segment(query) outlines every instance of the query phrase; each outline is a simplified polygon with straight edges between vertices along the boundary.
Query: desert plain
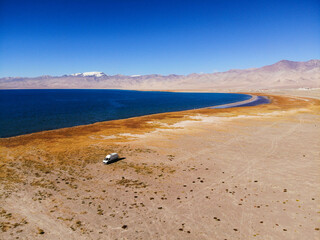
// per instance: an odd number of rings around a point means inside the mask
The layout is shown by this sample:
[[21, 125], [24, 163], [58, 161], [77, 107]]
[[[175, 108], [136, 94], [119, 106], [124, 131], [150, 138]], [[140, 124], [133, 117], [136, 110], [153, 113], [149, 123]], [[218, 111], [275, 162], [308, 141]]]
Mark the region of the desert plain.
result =
[[[320, 217], [320, 90], [281, 91], [250, 93], [269, 97], [272, 103], [258, 106], [221, 109], [201, 109], [152, 115], [80, 126], [0, 139], [0, 179], [1, 183], [0, 208], [0, 239], [229, 239], [320, 239]], [[104, 166], [101, 161], [109, 152], [118, 152], [121, 160]]]

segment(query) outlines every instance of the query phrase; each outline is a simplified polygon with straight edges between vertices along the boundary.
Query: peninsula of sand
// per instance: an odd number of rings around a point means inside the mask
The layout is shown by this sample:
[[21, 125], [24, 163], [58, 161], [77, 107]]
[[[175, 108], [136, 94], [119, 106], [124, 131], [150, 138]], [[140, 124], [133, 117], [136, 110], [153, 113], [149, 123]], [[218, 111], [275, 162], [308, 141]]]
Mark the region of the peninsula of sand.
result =
[[[21, 136], [0, 139], [0, 178], [1, 184], [0, 207], [1, 239], [198, 239], [319, 239], [320, 153], [320, 90], [268, 92], [251, 94], [255, 96], [267, 96], [271, 103], [254, 106], [219, 108], [209, 108], [158, 114], [35, 133]], [[103, 157], [112, 152], [118, 152], [121, 158], [113, 164], [102, 165]]]

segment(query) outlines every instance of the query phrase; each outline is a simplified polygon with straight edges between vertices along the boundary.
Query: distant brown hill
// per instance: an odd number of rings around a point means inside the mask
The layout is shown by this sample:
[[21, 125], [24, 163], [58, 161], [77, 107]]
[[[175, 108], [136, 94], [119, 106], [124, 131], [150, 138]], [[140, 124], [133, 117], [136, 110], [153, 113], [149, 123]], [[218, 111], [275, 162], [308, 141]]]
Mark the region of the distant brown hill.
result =
[[0, 89], [64, 89], [62, 88], [88, 89], [92, 88], [97, 89], [113, 89], [166, 90], [174, 89], [179, 90], [189, 90], [193, 89], [204, 90], [248, 90], [271, 89], [298, 88], [320, 88], [320, 60], [312, 60], [304, 62], [299, 62], [283, 60], [273, 64], [259, 68], [255, 68], [240, 70], [230, 70], [226, 72], [211, 73], [205, 74], [173, 75], [175, 74], [165, 76], [156, 74], [150, 75], [137, 75], [133, 76], [117, 75], [110, 76], [100, 72], [79, 73], [70, 75], [58, 76], [43, 76], [32, 78], [14, 77], [0, 78]]

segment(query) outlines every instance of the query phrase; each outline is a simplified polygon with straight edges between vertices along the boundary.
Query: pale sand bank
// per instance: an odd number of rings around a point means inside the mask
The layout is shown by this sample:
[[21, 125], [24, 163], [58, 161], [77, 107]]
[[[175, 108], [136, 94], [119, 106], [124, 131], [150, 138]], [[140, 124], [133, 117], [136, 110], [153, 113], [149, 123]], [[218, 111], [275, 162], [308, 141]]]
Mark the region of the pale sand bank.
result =
[[256, 100], [257, 102], [258, 96], [254, 95], [250, 95], [251, 97], [250, 99], [246, 100], [233, 103], [226, 104], [214, 106], [210, 108], [216, 109], [215, 108], [217, 109], [220, 108], [227, 108], [236, 107], [246, 104], [250, 103], [254, 103]]
[[[319, 100], [301, 97], [287, 98], [271, 96], [272, 104], [249, 107], [225, 109], [202, 109], [182, 112], [159, 114], [33, 134], [0, 140], [1, 220], [1, 238], [6, 239], [97, 239], [319, 239], [320, 159], [320, 110]], [[125, 159], [105, 167], [101, 162], [106, 153], [117, 151]]]

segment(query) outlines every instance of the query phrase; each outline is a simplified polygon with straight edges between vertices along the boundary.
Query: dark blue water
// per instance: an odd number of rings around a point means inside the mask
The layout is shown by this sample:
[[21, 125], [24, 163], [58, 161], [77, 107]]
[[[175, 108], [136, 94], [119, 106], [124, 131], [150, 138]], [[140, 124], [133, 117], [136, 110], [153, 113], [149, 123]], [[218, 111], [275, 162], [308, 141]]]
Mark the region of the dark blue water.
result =
[[0, 137], [8, 137], [40, 131], [93, 123], [102, 121], [120, 119], [150, 114], [174, 111], [178, 111], [230, 103], [250, 99], [250, 95], [238, 94], [214, 93], [182, 93], [160, 92], [129, 91], [123, 90], [73, 90], [0, 90]]

